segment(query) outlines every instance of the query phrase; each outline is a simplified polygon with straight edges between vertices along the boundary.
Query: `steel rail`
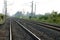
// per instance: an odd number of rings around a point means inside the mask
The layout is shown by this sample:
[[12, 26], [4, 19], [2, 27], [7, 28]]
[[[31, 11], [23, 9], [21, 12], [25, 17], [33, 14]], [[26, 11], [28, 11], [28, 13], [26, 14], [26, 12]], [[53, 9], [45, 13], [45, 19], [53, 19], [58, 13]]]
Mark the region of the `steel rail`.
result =
[[45, 22], [40, 22], [36, 21], [30, 20], [23, 19], [23, 20], [32, 22], [33, 21], [34, 23], [41, 24], [39, 23], [43, 24], [56, 27], [60, 28], [60, 25], [56, 24], [53, 24]]
[[[60, 32], [60, 28], [59, 27], [55, 27], [51, 25], [43, 24], [43, 23], [40, 23], [40, 24], [37, 23], [29, 22], [30, 24], [33, 24], [33, 25], [39, 25], [39, 26], [42, 26], [47, 28], [49, 28]], [[27, 24], [28, 22], [25, 21]], [[24, 21], [24, 20], [23, 20]]]
[[37, 40], [42, 40], [34, 34], [34, 33], [29, 30], [23, 25], [19, 22], [15, 20], [13, 20], [17, 23], [28, 32], [34, 37], [32, 38], [35, 38]]
[[11, 19], [10, 20], [10, 40], [12, 40], [12, 30]]

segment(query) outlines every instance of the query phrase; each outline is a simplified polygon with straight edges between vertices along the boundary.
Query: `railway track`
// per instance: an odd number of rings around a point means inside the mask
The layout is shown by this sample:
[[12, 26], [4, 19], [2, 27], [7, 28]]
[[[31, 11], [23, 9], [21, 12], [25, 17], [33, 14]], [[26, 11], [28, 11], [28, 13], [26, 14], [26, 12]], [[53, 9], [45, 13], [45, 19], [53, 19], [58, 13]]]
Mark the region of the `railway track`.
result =
[[[43, 25], [37, 23], [33, 21], [29, 21], [21, 19], [13, 18], [9, 18], [11, 19], [8, 19], [4, 25], [5, 26], [0, 27], [0, 40], [60, 40], [60, 31], [58, 30], [53, 29], [45, 26], [41, 26]], [[45, 24], [44, 23], [44, 25], [45, 25]], [[51, 25], [50, 24], [50, 26], [51, 26]]]
[[4, 24], [2, 28], [0, 28], [0, 40], [40, 40], [40, 38], [39, 38], [26, 28], [22, 25], [16, 21], [10, 19], [8, 20], [7, 20], [5, 24]]
[[[12, 28], [11, 26], [12, 34], [12, 40], [40, 40], [40, 38], [39, 38], [29, 30], [26, 28], [21, 24], [17, 21], [13, 20], [11, 23]], [[20, 34], [19, 35], [19, 33], [20, 33]], [[16, 37], [17, 37], [17, 38], [16, 39]]]
[[[34, 22], [34, 23], [30, 21], [27, 21], [22, 19], [18, 19], [18, 21], [22, 24], [27, 28], [36, 34], [36, 35], [41, 38], [41, 36], [40, 36], [42, 34], [43, 37], [42, 38], [46, 39], [46, 40], [60, 40], [60, 31], [59, 30], [60, 28], [57, 30], [56, 29], [50, 28], [49, 27], [48, 28], [46, 26], [43, 26], [39, 24], [39, 25], [37, 23]], [[32, 31], [34, 29], [36, 32]], [[37, 35], [39, 33], [39, 35]], [[37, 34], [36, 33], [37, 32]], [[46, 35], [45, 34], [46, 34]], [[45, 35], [45, 36], [44, 36]]]
[[[40, 26], [46, 27], [46, 28], [49, 28], [60, 32], [60, 25], [57, 25], [57, 24], [55, 25], [54, 24], [44, 23], [42, 22], [29, 21], [29, 20], [25, 20], [23, 19], [23, 21], [26, 21], [27, 23], [29, 22], [29, 23], [31, 23], [31, 24], [40, 25]], [[27, 22], [28, 21], [28, 22]]]

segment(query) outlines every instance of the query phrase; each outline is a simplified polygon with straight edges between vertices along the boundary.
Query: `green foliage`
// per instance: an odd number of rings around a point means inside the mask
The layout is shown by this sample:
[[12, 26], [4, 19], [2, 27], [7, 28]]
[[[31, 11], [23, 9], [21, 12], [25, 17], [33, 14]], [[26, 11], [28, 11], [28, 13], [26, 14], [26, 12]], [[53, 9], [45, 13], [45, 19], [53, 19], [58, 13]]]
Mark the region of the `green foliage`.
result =
[[48, 18], [48, 16], [42, 16], [38, 18], [41, 19], [47, 20]]
[[51, 23], [60, 24], [60, 13], [55, 12], [53, 11], [52, 13], [43, 15], [41, 16], [36, 16], [38, 17], [31, 19], [34, 20], [45, 22]]
[[0, 14], [0, 24], [3, 24], [4, 22], [4, 15], [2, 14]]
[[36, 15], [33, 17], [30, 15], [22, 15], [22, 12], [17, 12], [15, 15], [15, 17], [20, 18], [26, 19], [39, 21], [51, 23], [60, 24], [60, 13], [53, 11], [51, 13], [47, 13], [44, 15], [38, 14], [40, 15]]

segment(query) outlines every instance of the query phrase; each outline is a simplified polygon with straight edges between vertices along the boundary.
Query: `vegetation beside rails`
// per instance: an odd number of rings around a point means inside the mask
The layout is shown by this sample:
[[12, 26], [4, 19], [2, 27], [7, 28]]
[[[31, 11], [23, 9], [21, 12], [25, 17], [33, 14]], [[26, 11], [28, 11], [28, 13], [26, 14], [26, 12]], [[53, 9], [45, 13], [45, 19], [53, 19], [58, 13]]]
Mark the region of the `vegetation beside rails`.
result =
[[[56, 12], [57, 11], [53, 11], [50, 13], [45, 13], [44, 15], [38, 14], [39, 15], [34, 14], [36, 15], [32, 17], [31, 15], [27, 15], [27, 14], [22, 16], [18, 16], [18, 18], [29, 19], [27, 20], [32, 20], [40, 22], [44, 22], [56, 24], [60, 24], [60, 13]], [[15, 17], [16, 17], [16, 16], [15, 15]]]
[[4, 14], [1, 14], [0, 12], [0, 24], [3, 24], [5, 20], [4, 18]]
[[46, 13], [45, 15], [37, 15], [34, 17], [29, 18], [29, 17], [25, 19], [32, 20], [40, 22], [43, 22], [55, 24], [60, 24], [60, 13], [54, 11], [50, 13]]

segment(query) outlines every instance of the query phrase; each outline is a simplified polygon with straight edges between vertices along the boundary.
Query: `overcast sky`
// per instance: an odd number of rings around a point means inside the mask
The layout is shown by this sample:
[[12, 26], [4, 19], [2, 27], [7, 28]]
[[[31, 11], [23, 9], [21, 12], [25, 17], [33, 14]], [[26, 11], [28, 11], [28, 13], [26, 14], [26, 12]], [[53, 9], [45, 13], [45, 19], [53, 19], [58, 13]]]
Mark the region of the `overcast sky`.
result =
[[[37, 7], [36, 5], [36, 14], [43, 14], [49, 12], [51, 12], [53, 10], [60, 12], [60, 0], [7, 0], [7, 3], [8, 7], [7, 5], [8, 9], [8, 13], [11, 15], [15, 14], [17, 11], [23, 11], [24, 9], [25, 12], [29, 11], [27, 12], [31, 12], [31, 2], [34, 1], [34, 6], [36, 2]], [[0, 13], [3, 13], [4, 3], [3, 5], [4, 1], [5, 0], [0, 0]]]

